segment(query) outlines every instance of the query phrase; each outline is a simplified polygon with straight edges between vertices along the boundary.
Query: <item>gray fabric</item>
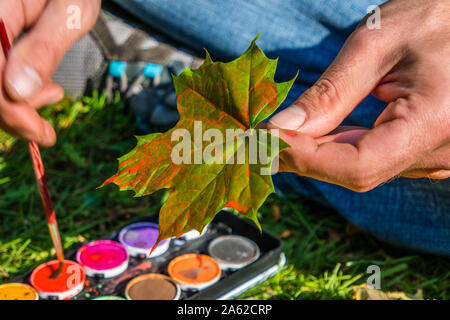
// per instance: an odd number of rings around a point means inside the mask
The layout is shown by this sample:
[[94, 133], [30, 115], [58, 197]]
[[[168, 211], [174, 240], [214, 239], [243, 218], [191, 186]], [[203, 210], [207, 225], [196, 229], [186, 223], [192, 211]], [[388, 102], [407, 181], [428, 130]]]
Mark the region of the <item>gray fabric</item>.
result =
[[100, 70], [104, 60], [102, 52], [97, 44], [93, 39], [91, 35], [87, 35], [77, 42], [72, 47], [62, 60], [58, 68], [52, 77], [55, 82], [59, 84], [64, 88], [66, 95], [76, 98], [80, 97], [85, 92], [87, 79], [92, 77]]

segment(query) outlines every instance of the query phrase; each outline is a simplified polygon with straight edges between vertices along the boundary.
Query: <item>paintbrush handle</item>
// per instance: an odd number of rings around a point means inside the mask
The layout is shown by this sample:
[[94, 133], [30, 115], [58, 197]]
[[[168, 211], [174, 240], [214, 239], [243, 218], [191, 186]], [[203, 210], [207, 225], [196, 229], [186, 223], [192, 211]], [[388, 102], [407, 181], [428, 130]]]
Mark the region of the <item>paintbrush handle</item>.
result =
[[59, 231], [56, 219], [55, 211], [54, 211], [47, 183], [43, 164], [38, 145], [32, 141], [28, 145], [31, 158], [36, 179], [41, 199], [44, 209], [53, 244], [55, 248], [58, 260], [63, 261], [64, 259], [63, 249]]
[[[53, 244], [55, 248], [58, 260], [62, 262], [64, 260], [64, 256], [62, 244], [54, 210], [52, 204], [46, 178], [43, 164], [38, 145], [34, 142], [29, 142], [28, 146], [39, 191], [46, 216], [49, 229]], [[5, 56], [8, 57], [11, 47], [4, 22], [0, 18], [0, 40]]]

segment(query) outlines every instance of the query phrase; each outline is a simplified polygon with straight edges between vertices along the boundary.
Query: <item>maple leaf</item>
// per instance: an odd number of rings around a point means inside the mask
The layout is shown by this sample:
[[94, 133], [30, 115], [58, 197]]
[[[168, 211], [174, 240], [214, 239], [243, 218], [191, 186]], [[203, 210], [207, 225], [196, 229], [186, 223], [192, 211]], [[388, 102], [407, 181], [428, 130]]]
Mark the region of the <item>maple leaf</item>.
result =
[[[274, 83], [277, 60], [268, 59], [256, 44], [257, 36], [242, 56], [228, 63], [213, 62], [207, 51], [205, 62], [196, 70], [187, 69], [177, 77], [173, 77], [177, 98], [177, 107], [180, 114], [180, 119], [176, 126], [165, 133], [158, 133], [137, 137], [137, 146], [130, 152], [119, 159], [119, 168], [116, 174], [105, 181], [103, 185], [114, 183], [122, 190], [134, 190], [136, 196], [144, 196], [161, 189], [171, 189], [170, 194], [159, 212], [159, 237], [155, 247], [160, 241], [174, 236], [178, 237], [194, 228], [202, 233], [204, 228], [223, 207], [233, 207], [260, 226], [257, 217], [257, 211], [270, 193], [274, 192], [271, 176], [261, 174], [263, 167], [270, 168], [273, 158], [288, 145], [280, 139], [277, 151], [272, 144], [272, 136], [267, 133], [266, 139], [261, 139], [261, 133], [256, 133], [255, 127], [274, 112], [284, 100], [297, 76], [290, 81], [283, 83]], [[211, 136], [209, 149], [215, 161], [198, 164], [196, 157], [202, 157], [204, 136], [195, 136], [200, 123], [201, 132], [214, 129], [225, 136], [230, 129], [246, 131], [233, 138], [232, 143], [222, 141], [216, 136]], [[266, 148], [269, 152], [268, 163], [252, 163], [248, 136], [258, 135], [257, 146]], [[194, 159], [194, 163], [187, 161], [180, 163], [173, 160], [173, 152], [178, 151], [178, 140], [193, 137], [187, 150], [179, 153], [183, 159]], [[243, 157], [245, 161], [231, 161], [238, 153], [239, 148], [244, 148]]]

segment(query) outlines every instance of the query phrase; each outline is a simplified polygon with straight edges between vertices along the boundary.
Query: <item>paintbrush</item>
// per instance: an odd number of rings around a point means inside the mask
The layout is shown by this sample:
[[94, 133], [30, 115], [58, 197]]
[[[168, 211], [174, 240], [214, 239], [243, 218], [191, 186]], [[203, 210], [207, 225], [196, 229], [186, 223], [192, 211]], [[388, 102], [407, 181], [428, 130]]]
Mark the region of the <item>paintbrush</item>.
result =
[[[56, 253], [58, 259], [60, 263], [58, 269], [52, 274], [50, 278], [56, 278], [62, 273], [64, 261], [64, 256], [62, 244], [54, 210], [53, 207], [47, 183], [43, 164], [38, 145], [32, 141], [28, 145], [30, 154], [37, 183], [41, 199], [44, 209], [51, 237]], [[11, 45], [9, 40], [4, 22], [0, 19], [0, 36], [1, 42], [6, 59], [11, 49]]]

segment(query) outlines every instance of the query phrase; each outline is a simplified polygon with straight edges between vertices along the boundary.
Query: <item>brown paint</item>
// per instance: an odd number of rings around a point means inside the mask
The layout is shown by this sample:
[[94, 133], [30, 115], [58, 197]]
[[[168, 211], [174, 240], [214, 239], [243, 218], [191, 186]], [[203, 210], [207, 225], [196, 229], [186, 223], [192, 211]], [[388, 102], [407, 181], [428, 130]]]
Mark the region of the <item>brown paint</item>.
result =
[[172, 300], [176, 297], [177, 293], [177, 287], [175, 283], [168, 277], [163, 275], [157, 274], [147, 274], [138, 277], [129, 282], [126, 288], [126, 294], [129, 299], [134, 300]]

